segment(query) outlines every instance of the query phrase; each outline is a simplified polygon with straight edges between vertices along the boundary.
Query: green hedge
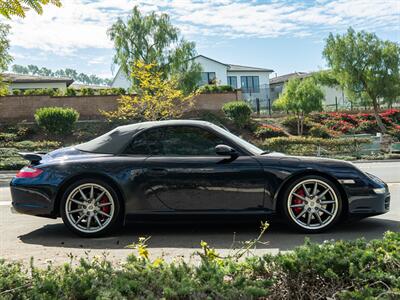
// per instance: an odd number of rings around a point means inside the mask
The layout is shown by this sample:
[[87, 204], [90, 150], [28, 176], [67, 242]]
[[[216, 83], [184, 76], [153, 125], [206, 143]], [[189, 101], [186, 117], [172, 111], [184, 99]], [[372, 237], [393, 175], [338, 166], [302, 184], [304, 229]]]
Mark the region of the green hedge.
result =
[[317, 151], [319, 146], [321, 155], [349, 155], [358, 157], [361, 149], [365, 145], [371, 143], [370, 139], [360, 138], [332, 139], [293, 136], [295, 137], [278, 137], [265, 140], [261, 147], [267, 150], [280, 152], [293, 155], [316, 155]]
[[44, 107], [36, 110], [35, 115], [35, 119], [38, 126], [44, 129], [49, 133], [54, 134], [70, 134], [76, 121], [77, 121], [79, 117], [79, 113], [75, 109], [71, 108], [55, 107]]
[[120, 88], [101, 88], [97, 89], [91, 88], [83, 88], [77, 89], [73, 88], [61, 89], [52, 89], [49, 88], [45, 89], [34, 89], [20, 90], [16, 89], [12, 91], [12, 95], [29, 96], [59, 96], [57, 97], [64, 96], [83, 96], [104, 95], [123, 95], [127, 93], [126, 89]]
[[243, 260], [228, 258], [219, 258], [217, 253], [203, 242], [202, 246], [205, 251], [199, 264], [189, 265], [182, 262], [166, 263], [162, 259], [148, 260], [147, 249], [142, 249], [140, 257], [130, 255], [125, 263], [114, 266], [104, 258], [81, 259], [77, 267], [67, 263], [59, 267], [51, 265], [44, 269], [35, 268], [32, 263], [28, 269], [19, 263], [0, 260], [0, 298], [5, 299], [361, 299], [400, 299], [400, 233], [387, 232], [381, 240], [366, 241], [362, 239], [354, 241], [328, 241], [321, 244], [306, 243], [292, 252], [260, 257], [248, 257]]
[[231, 92], [235, 90], [230, 86], [228, 85], [204, 85], [199, 88], [199, 92], [202, 93], [216, 93]]
[[244, 101], [234, 101], [226, 103], [222, 106], [222, 110], [226, 116], [228, 118], [232, 120], [238, 127], [242, 128], [249, 124], [250, 123], [252, 110], [248, 103]]

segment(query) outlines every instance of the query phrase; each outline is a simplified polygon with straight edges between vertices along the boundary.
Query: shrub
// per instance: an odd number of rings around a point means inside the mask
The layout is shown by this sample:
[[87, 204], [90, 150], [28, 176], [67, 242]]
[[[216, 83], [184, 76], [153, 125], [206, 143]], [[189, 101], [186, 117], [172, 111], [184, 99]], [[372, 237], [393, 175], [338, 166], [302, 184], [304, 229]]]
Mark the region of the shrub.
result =
[[90, 96], [95, 95], [95, 90], [91, 88], [83, 88], [78, 90], [76, 91], [78, 91], [78, 95], [81, 96]]
[[250, 122], [252, 110], [250, 106], [244, 101], [233, 101], [231, 102], [225, 103], [222, 108], [223, 111], [225, 115], [235, 123], [238, 127], [242, 128], [249, 124]]
[[[298, 134], [298, 128], [297, 130], [298, 124], [298, 118], [295, 116], [288, 116], [282, 121], [282, 125], [286, 127], [287, 131], [291, 134], [296, 135]], [[304, 134], [308, 134], [309, 129], [313, 126], [313, 124], [310, 118], [306, 117], [305, 116], [303, 123], [303, 132]]]
[[277, 255], [253, 256], [246, 257], [241, 261], [231, 257], [223, 258], [205, 243], [201, 243], [203, 250], [199, 264], [187, 264], [178, 260], [169, 264], [160, 258], [150, 261], [148, 250], [144, 247], [139, 248], [140, 257], [130, 254], [127, 261], [116, 266], [107, 261], [105, 256], [91, 259], [83, 258], [74, 265], [66, 263], [62, 266], [49, 265], [44, 269], [35, 268], [33, 262], [28, 268], [17, 262], [10, 262], [0, 259], [0, 296], [6, 299], [356, 299], [398, 299], [400, 295], [400, 232], [386, 232], [382, 239], [367, 241], [363, 239], [352, 241], [327, 241], [322, 244], [311, 243], [308, 239], [305, 244], [289, 252], [281, 253]]
[[75, 110], [71, 108], [53, 107], [45, 107], [37, 110], [35, 114], [35, 119], [38, 125], [49, 133], [56, 134], [70, 134], [76, 121], [77, 121], [79, 117], [79, 113]]
[[342, 155], [347, 154], [358, 157], [361, 149], [363, 145], [371, 143], [370, 139], [353, 138], [339, 139], [328, 139], [309, 137], [297, 137], [278, 137], [265, 140], [262, 146], [265, 150], [281, 152], [293, 155], [316, 155], [320, 150], [322, 154], [327, 154], [331, 155], [338, 154]]
[[14, 141], [18, 139], [18, 135], [14, 133], [4, 133], [0, 132], [0, 142], [7, 142]]
[[390, 135], [398, 141], [400, 141], [400, 125], [395, 125], [389, 132]]
[[199, 88], [199, 92], [202, 93], [214, 93], [231, 92], [235, 90], [229, 85], [219, 85], [221, 86], [213, 85], [204, 85]]
[[24, 93], [22, 91], [18, 89], [14, 89], [13, 91], [12, 89], [12, 95], [21, 95]]
[[314, 124], [309, 130], [309, 135], [313, 137], [324, 138], [330, 138], [334, 136], [334, 132], [325, 126], [320, 124]]
[[269, 138], [275, 137], [286, 136], [286, 134], [281, 128], [271, 125], [266, 124], [259, 126], [255, 131], [254, 133], [256, 137], [263, 140]]
[[67, 88], [63, 94], [65, 96], [76, 96], [77, 94], [77, 90], [72, 88]]
[[341, 132], [342, 134], [353, 133], [355, 132], [356, 128], [352, 123], [343, 120], [337, 121], [334, 125], [329, 128], [337, 132]]
[[360, 121], [356, 129], [356, 132], [359, 133], [370, 133], [375, 134], [373, 133], [379, 132], [379, 128], [375, 119], [371, 120], [360, 120]]

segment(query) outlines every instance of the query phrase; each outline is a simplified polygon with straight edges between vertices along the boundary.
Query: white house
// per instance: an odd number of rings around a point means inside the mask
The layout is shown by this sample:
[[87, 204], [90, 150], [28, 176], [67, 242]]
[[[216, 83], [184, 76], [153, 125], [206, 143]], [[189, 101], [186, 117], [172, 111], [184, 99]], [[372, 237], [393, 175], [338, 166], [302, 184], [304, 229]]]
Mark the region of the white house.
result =
[[[339, 86], [335, 87], [330, 87], [322, 84], [321, 88], [324, 94], [324, 107], [329, 110], [334, 110], [338, 108], [350, 108], [350, 103], [349, 99], [345, 96], [344, 91]], [[270, 96], [272, 102], [276, 100], [282, 93], [284, 88], [284, 84], [290, 79], [295, 78], [300, 78], [300, 79], [312, 76], [312, 73], [302, 72], [296, 72], [278, 76], [276, 76], [270, 79]]]
[[2, 81], [8, 83], [8, 87], [11, 92], [14, 90], [43, 89], [65, 89], [71, 85], [74, 80], [70, 78], [63, 78], [43, 76], [8, 73], [1, 73]]
[[[262, 109], [268, 106], [269, 93], [269, 75], [274, 70], [255, 67], [251, 67], [224, 63], [202, 55], [199, 55], [192, 59], [201, 65], [202, 69], [201, 78], [202, 76], [201, 85], [211, 84], [224, 85], [229, 85], [236, 89], [241, 89], [244, 100], [248, 100], [254, 107], [258, 101]], [[128, 88], [132, 85], [124, 73], [120, 68], [112, 82], [111, 87], [117, 87]]]

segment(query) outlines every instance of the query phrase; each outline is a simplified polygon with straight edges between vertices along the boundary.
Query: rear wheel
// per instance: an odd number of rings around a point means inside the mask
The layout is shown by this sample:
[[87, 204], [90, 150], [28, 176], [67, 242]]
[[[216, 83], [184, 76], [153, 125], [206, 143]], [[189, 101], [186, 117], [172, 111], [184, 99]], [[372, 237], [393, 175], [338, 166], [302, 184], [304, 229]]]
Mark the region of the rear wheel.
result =
[[89, 237], [95, 237], [109, 233], [117, 227], [120, 223], [121, 218], [120, 213], [121, 212], [119, 200], [116, 193], [113, 188], [103, 181], [95, 179], [80, 180], [68, 187], [61, 202], [61, 214], [64, 224], [72, 231], [80, 236]]
[[339, 192], [334, 183], [323, 177], [319, 176], [310, 175], [298, 179], [291, 183], [286, 190], [283, 198], [282, 209], [289, 224], [293, 227], [304, 232], [311, 233], [322, 232], [334, 225], [339, 220], [342, 210], [342, 200]]

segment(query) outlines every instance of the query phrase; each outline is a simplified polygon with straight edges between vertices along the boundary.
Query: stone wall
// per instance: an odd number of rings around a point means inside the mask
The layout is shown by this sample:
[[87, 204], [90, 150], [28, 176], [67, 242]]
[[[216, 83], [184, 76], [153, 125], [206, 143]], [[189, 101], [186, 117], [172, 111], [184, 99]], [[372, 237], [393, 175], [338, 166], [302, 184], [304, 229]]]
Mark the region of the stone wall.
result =
[[[118, 96], [85, 96], [63, 97], [37, 96], [5, 96], [0, 98], [0, 123], [11, 121], [33, 121], [35, 112], [38, 108], [54, 106], [63, 107], [70, 107], [76, 109], [80, 114], [80, 120], [100, 119], [103, 117], [98, 110], [104, 110], [108, 111], [116, 109]], [[195, 100], [195, 104], [194, 109], [199, 110], [220, 110], [224, 103], [236, 100], [241, 99], [241, 91], [239, 90], [234, 92], [203, 94], [198, 95]]]

